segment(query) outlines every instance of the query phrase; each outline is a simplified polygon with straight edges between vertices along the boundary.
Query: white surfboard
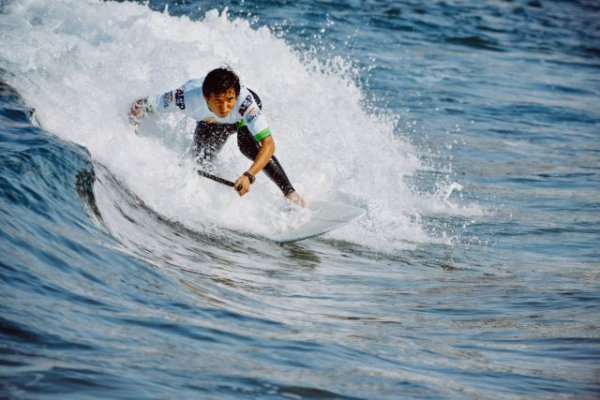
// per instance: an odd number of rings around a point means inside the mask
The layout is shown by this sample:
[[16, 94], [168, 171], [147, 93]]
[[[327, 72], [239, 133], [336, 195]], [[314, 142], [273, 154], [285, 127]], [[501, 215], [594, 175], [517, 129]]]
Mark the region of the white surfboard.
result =
[[308, 206], [310, 213], [310, 218], [297, 226], [292, 227], [279, 234], [272, 236], [271, 239], [279, 243], [288, 243], [306, 239], [326, 233], [345, 225], [354, 220], [366, 214], [365, 210], [361, 208], [336, 202], [324, 201], [311, 201]]

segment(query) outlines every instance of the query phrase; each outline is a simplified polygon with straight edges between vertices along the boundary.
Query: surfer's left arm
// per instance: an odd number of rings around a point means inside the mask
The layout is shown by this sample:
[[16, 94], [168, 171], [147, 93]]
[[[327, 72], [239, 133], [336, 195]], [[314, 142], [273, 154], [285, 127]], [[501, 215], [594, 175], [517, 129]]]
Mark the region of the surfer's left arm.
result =
[[247, 133], [253, 136], [254, 140], [260, 145], [260, 149], [257, 154], [252, 165], [235, 183], [234, 189], [240, 188], [237, 193], [241, 196], [245, 195], [250, 189], [250, 185], [254, 182], [255, 176], [270, 162], [275, 150], [275, 143], [266, 119], [262, 112], [260, 105], [257, 104], [252, 94], [248, 94], [243, 103], [242, 102], [237, 111], [241, 114], [242, 118], [238, 123], [237, 129], [247, 130]]
[[243, 175], [239, 177], [235, 183], [234, 188], [242, 187], [237, 191], [240, 196], [244, 195], [249, 191], [251, 183], [253, 182], [257, 174], [266, 166], [273, 156], [275, 149], [275, 143], [272, 137], [270, 135], [260, 140], [261, 147], [252, 165]]

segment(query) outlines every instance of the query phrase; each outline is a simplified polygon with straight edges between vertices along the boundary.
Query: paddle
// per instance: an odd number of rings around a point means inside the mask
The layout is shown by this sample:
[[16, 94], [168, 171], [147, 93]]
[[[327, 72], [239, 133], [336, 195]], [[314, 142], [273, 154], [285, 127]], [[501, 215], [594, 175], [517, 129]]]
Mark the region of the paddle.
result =
[[[209, 173], [201, 170], [197, 170], [197, 173], [201, 176], [205, 177], [214, 181], [230, 187], [234, 187], [234, 182], [228, 180]], [[235, 189], [239, 192], [242, 188], [242, 185], [240, 185]]]

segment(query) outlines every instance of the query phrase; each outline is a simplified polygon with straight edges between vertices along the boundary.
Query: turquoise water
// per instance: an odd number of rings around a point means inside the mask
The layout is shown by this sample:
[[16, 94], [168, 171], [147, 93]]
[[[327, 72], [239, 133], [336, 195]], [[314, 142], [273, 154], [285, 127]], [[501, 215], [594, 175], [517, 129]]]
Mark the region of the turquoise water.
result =
[[[21, 0], [0, 2], [0, 250], [0, 398], [329, 398], [370, 399], [425, 398], [596, 398], [599, 392], [600, 226], [600, 7], [593, 1], [476, 1], [416, 2], [243, 1], [230, 3], [183, 1], [118, 2]], [[325, 236], [281, 247], [264, 237], [291, 222], [277, 191], [263, 175], [242, 200], [225, 188], [196, 176], [188, 152], [194, 122], [177, 115], [144, 121], [136, 137], [128, 126], [125, 112], [135, 98], [168, 90], [225, 62], [263, 97], [280, 158], [296, 187], [309, 199], [342, 201], [368, 209], [365, 217]], [[248, 166], [232, 142], [214, 167], [221, 176], [233, 178]]]

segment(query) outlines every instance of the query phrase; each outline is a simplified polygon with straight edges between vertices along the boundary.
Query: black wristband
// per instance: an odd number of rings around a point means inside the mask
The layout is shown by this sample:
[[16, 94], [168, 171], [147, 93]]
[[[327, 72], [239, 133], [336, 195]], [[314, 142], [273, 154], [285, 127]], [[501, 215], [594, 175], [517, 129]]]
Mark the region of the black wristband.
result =
[[255, 182], [256, 178], [255, 176], [250, 173], [250, 172], [247, 171], [242, 174], [250, 179], [250, 184], [253, 184]]

